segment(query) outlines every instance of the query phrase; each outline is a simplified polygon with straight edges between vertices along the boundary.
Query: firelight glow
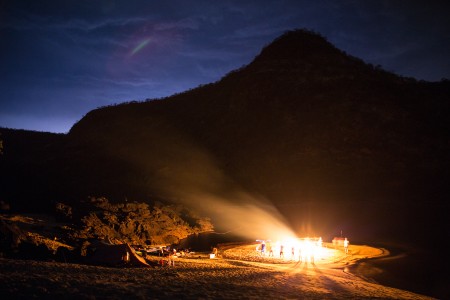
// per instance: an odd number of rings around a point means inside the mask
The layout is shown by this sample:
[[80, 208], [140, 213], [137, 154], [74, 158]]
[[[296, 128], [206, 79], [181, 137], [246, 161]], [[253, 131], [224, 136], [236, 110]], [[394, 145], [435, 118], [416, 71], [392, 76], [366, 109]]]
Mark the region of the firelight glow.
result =
[[[256, 240], [261, 242], [261, 245], [258, 245], [256, 250], [261, 252], [261, 256], [277, 258], [285, 260], [316, 263], [322, 260], [328, 260], [335, 255], [335, 250], [326, 248], [323, 247], [323, 242], [321, 237], [317, 238], [303, 237], [305, 238], [289, 237], [282, 240], [278, 240], [274, 242], [270, 240]], [[262, 243], [266, 246], [262, 252]]]

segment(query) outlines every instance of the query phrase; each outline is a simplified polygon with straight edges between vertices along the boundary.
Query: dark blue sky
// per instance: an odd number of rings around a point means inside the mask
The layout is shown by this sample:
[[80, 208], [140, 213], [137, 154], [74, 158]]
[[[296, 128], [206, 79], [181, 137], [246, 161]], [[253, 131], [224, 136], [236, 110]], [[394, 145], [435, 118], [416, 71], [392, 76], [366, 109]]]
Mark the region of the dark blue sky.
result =
[[164, 97], [207, 83], [216, 81], [232, 70], [249, 63], [263, 47], [287, 30], [304, 27], [318, 32], [339, 48], [372, 64], [401, 75], [435, 82], [450, 76], [450, 1], [396, 1], [341, 1], [335, 0], [325, 1], [284, 1], [168, 0], [162, 1], [143, 0], [105, 1], [61, 0], [0, 0], [0, 127], [5, 127], [55, 132], [66, 132], [91, 109], [115, 103]]

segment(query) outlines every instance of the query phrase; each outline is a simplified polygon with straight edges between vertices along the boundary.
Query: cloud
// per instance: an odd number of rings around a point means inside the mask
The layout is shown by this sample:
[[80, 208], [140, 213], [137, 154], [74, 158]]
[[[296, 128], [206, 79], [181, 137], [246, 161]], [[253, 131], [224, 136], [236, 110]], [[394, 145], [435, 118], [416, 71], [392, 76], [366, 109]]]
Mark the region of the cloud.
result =
[[196, 30], [199, 29], [199, 22], [194, 18], [183, 18], [183, 19], [172, 21], [160, 22], [156, 24], [155, 25], [155, 30], [161, 31], [177, 29], [177, 30], [186, 29]]
[[72, 30], [91, 31], [100, 30], [105, 28], [110, 29], [126, 27], [139, 25], [144, 23], [148, 21], [147, 19], [140, 17], [136, 17], [132, 18], [121, 18], [111, 19], [95, 20], [73, 19], [65, 21], [61, 21], [54, 23], [48, 25], [47, 29], [52, 30], [52, 29], [63, 30]]
[[5, 29], [12, 29], [21, 31], [23, 30], [44, 31], [67, 30], [93, 31], [105, 28], [114, 28], [139, 24], [148, 21], [148, 18], [138, 17], [117, 17], [115, 18], [103, 17], [90, 20], [88, 19], [75, 16], [67, 18], [51, 18], [47, 16], [25, 11], [23, 12], [19, 12], [13, 13], [5, 18], [0, 24], [0, 28]]

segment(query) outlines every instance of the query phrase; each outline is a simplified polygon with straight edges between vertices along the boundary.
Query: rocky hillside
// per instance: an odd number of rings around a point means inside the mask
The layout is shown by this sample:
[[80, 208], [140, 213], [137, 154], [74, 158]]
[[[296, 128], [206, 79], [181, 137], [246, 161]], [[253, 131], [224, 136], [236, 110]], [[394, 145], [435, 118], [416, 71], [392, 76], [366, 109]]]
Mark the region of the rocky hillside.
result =
[[200, 217], [192, 211], [181, 206], [156, 204], [151, 206], [145, 203], [132, 202], [122, 203], [110, 203], [106, 198], [91, 198], [81, 202], [75, 207], [62, 203], [56, 204], [54, 213], [50, 215], [36, 214], [0, 214], [0, 257], [43, 259], [56, 259], [61, 249], [70, 250], [75, 261], [81, 261], [81, 257], [86, 255], [85, 251], [92, 241], [101, 240], [116, 244], [128, 243], [132, 245], [164, 245], [177, 244], [183, 239], [193, 234], [212, 231], [213, 227], [209, 218]]
[[[267, 46], [250, 64], [227, 75], [219, 81], [163, 99], [105, 107], [91, 111], [63, 137], [44, 156], [44, 162], [26, 162], [24, 157], [13, 158], [7, 153], [9, 138], [4, 134], [5, 153], [1, 162], [9, 171], [1, 176], [10, 183], [0, 196], [7, 201], [21, 203], [68, 200], [73, 202], [88, 196], [105, 196], [114, 202], [125, 199], [151, 202], [157, 200], [187, 203], [195, 207], [205, 206], [207, 195], [242, 203], [241, 193], [256, 195], [273, 203], [295, 228], [301, 228], [305, 222], [311, 222], [318, 228], [330, 230], [353, 228], [354, 234], [394, 234], [392, 228], [401, 236], [406, 232], [423, 237], [426, 233], [406, 228], [411, 219], [436, 226], [444, 220], [443, 209], [447, 207], [449, 168], [449, 126], [450, 84], [446, 81], [431, 83], [401, 77], [368, 64], [339, 50], [317, 34], [302, 29], [286, 33]], [[36, 186], [33, 179], [23, 174], [26, 170], [46, 170]], [[43, 196], [38, 198], [20, 190], [21, 186], [32, 187]], [[12, 178], [8, 174], [18, 165], [22, 166], [21, 173]], [[379, 219], [390, 220], [381, 225]]]

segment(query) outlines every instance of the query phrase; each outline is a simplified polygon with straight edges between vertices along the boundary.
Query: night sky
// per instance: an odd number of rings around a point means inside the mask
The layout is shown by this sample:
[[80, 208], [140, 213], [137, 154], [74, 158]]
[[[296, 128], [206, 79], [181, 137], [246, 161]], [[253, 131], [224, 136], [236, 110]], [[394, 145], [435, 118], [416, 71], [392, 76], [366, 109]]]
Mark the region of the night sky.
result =
[[67, 133], [73, 124], [91, 110], [103, 106], [127, 101], [160, 98], [218, 80], [230, 71], [250, 63], [263, 47], [287, 30], [305, 28], [320, 33], [336, 46], [352, 55], [397, 74], [422, 80], [435, 81], [450, 77], [450, 1], [425, 0], [421, 1], [298, 1], [247, 1], [131, 0], [77, 1], [51, 0], [0, 0], [0, 127]]

